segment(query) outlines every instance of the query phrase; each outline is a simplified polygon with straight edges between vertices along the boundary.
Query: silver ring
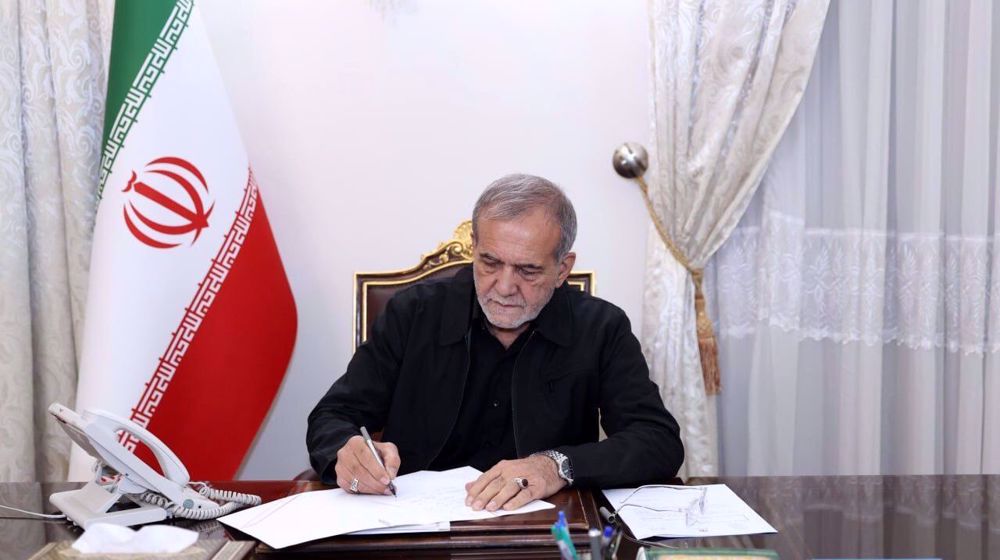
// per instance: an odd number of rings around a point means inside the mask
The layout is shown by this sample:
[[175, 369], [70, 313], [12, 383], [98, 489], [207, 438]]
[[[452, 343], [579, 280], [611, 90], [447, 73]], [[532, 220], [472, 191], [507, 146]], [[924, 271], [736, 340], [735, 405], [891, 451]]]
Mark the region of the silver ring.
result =
[[353, 478], [350, 485], [350, 492], [354, 493], [358, 493], [359, 478]]
[[529, 484], [527, 479], [523, 477], [516, 477], [512, 479], [513, 483], [521, 489], [527, 489]]

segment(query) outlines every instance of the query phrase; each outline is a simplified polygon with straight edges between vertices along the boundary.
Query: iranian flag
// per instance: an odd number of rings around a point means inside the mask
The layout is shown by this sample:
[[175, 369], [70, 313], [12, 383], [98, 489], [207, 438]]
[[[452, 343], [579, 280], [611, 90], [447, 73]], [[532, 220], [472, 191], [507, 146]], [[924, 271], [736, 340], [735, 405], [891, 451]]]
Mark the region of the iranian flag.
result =
[[[101, 198], [97, 209], [76, 410], [99, 408], [130, 418], [159, 437], [179, 456], [195, 480], [234, 478], [270, 407], [287, 368], [296, 333], [296, 308], [259, 191], [198, 11], [190, 0], [116, 2], [100, 178]], [[76, 480], [91, 478], [92, 460], [80, 449], [74, 447], [69, 477]], [[122, 444], [133, 450], [138, 442], [123, 434]], [[138, 453], [150, 463], [152, 455], [140, 444]]]

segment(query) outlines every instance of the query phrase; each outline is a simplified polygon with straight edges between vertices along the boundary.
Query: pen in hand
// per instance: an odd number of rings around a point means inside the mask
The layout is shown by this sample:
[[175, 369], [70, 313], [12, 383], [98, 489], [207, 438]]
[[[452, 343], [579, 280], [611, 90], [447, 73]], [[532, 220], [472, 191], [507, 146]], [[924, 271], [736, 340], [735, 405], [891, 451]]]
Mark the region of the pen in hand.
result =
[[[374, 456], [379, 465], [386, 471], [387, 475], [389, 474], [387, 469], [380, 455], [376, 449], [373, 441], [365, 426], [361, 426], [360, 430], [366, 444]], [[396, 489], [391, 479], [388, 484], [388, 488], [394, 497], [397, 495]]]

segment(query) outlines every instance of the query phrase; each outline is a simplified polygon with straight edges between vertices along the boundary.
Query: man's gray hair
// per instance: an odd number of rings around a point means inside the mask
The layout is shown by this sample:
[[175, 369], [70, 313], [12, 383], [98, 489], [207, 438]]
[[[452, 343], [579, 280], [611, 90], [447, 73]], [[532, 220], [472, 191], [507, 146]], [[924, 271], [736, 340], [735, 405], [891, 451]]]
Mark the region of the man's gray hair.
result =
[[577, 229], [577, 221], [575, 211], [571, 202], [559, 187], [545, 178], [524, 174], [511, 174], [500, 178], [489, 185], [480, 196], [475, 205], [472, 218], [473, 235], [477, 235], [479, 219], [502, 220], [512, 220], [536, 208], [544, 208], [560, 227], [560, 240], [555, 253], [556, 260], [561, 261], [570, 251], [574, 243]]

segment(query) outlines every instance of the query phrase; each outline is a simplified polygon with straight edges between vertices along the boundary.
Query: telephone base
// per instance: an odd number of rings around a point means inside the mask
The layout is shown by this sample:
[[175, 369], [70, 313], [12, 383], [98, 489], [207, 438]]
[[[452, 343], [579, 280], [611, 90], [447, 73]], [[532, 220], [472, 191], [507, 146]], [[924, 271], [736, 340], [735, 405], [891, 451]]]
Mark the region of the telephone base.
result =
[[[125, 526], [129, 526], [157, 522], [167, 518], [167, 513], [163, 508], [137, 501], [126, 495], [110, 492], [100, 485], [92, 481], [80, 489], [51, 494], [49, 501], [75, 523], [85, 529], [95, 523], [108, 523]], [[114, 508], [120, 504], [120, 509]]]

